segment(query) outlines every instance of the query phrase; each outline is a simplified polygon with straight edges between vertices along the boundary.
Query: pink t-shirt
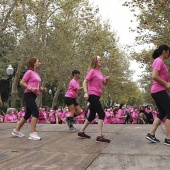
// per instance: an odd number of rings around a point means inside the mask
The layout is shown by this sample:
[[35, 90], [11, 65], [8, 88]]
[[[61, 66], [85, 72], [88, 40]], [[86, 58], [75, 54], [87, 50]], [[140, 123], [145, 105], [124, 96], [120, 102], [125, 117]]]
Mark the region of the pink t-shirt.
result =
[[77, 98], [78, 93], [77, 88], [79, 88], [80, 87], [79, 82], [74, 79], [72, 79], [69, 84], [68, 89], [65, 95], [67, 97], [73, 98]]
[[56, 122], [56, 117], [55, 112], [50, 112], [49, 115], [49, 119], [50, 123], [52, 123]]
[[17, 122], [16, 121], [12, 114], [6, 114], [4, 120], [4, 122], [15, 122], [13, 121]]
[[39, 114], [38, 123], [42, 124], [46, 122], [47, 120], [47, 115], [45, 111], [40, 111]]
[[4, 122], [4, 116], [0, 115], [0, 122]]
[[110, 112], [111, 111], [106, 111], [105, 114], [104, 124], [111, 124], [112, 116]]
[[19, 121], [23, 116], [24, 118], [25, 112], [25, 111], [19, 111], [17, 114]]
[[[159, 71], [159, 75], [161, 79], [167, 82], [168, 82], [168, 70], [162, 59], [158, 57], [158, 58], [155, 59], [152, 65], [152, 70], [157, 70]], [[166, 90], [166, 87], [165, 87], [154, 80], [152, 80], [152, 82], [151, 93], [155, 93], [161, 91]]]
[[62, 118], [63, 116], [63, 111], [59, 110], [56, 110], [56, 114], [58, 115], [59, 122]]
[[119, 116], [125, 116], [124, 110], [123, 109], [119, 109], [117, 113], [117, 124], [121, 124], [125, 122], [125, 118], [119, 118]]
[[86, 78], [88, 81], [88, 93], [89, 95], [92, 94], [100, 97], [102, 94], [102, 84], [106, 82], [106, 78], [105, 78], [100, 70], [95, 69], [91, 69], [86, 76]]
[[75, 119], [78, 125], [79, 124], [83, 124], [84, 122], [84, 114], [83, 113], [81, 114], [76, 117], [75, 118]]
[[137, 124], [138, 114], [139, 116], [139, 111], [133, 111], [131, 115], [133, 120], [133, 124]]
[[[36, 89], [34, 93], [37, 95], [39, 94], [39, 90], [41, 81], [41, 79], [37, 73], [31, 70], [29, 70], [24, 74], [23, 79], [27, 82], [28, 86], [33, 87], [31, 88], [36, 88], [37, 90]], [[27, 93], [27, 92], [31, 92], [31, 91], [27, 89], [26, 88], [24, 92]]]

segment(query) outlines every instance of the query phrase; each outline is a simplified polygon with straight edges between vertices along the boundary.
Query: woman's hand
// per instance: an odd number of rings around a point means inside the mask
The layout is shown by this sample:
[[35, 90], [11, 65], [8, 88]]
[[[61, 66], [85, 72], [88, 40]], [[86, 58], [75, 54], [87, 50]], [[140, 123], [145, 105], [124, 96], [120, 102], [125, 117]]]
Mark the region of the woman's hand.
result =
[[36, 88], [32, 88], [31, 86], [31, 90], [33, 93], [38, 89]]
[[42, 87], [38, 90], [40, 90], [40, 92], [47, 92], [47, 89]]

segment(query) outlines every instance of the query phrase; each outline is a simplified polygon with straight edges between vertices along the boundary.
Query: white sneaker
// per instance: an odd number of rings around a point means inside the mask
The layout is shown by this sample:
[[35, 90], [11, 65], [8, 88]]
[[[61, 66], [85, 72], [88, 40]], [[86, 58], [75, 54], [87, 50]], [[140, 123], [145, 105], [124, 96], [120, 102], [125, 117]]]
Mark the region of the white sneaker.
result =
[[16, 131], [16, 129], [13, 129], [12, 135], [15, 136], [19, 137], [23, 137], [26, 136], [19, 131]]
[[31, 140], [41, 140], [41, 138], [42, 137], [38, 136], [37, 132], [34, 132], [30, 133], [30, 135], [28, 139]]

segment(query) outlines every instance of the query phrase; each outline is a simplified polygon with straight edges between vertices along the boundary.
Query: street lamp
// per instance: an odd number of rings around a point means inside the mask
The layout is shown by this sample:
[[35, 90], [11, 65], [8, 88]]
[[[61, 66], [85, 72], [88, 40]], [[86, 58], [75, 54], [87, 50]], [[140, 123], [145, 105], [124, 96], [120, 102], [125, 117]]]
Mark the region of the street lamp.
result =
[[9, 99], [8, 97], [9, 105], [9, 109], [11, 106], [12, 96], [11, 91], [12, 93], [12, 77], [14, 73], [14, 69], [11, 64], [10, 64], [6, 70], [7, 74], [9, 77]]
[[53, 94], [52, 93], [52, 90], [50, 88], [49, 90], [49, 95]]
[[52, 97], [53, 93], [51, 89], [50, 88], [48, 92], [50, 96], [50, 103], [52, 101]]

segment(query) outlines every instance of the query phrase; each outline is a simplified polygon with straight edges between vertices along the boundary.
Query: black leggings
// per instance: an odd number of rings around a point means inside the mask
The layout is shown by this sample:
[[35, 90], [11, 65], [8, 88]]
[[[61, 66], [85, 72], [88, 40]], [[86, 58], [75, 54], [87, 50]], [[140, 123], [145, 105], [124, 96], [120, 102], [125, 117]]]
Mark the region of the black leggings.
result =
[[104, 120], [105, 116], [105, 113], [99, 100], [101, 98], [95, 95], [89, 95], [89, 99], [88, 100], [90, 104], [90, 113], [88, 118], [86, 119], [90, 122], [94, 120], [96, 116], [96, 112], [98, 115], [99, 119], [100, 119]]
[[30, 117], [32, 113], [33, 118], [34, 117], [39, 118], [39, 110], [35, 101], [36, 97], [37, 97], [36, 94], [35, 94], [31, 92], [27, 92], [29, 93], [24, 93], [24, 94], [23, 98], [26, 104], [26, 111], [24, 117], [25, 120], [28, 120]]
[[162, 91], [155, 93], [151, 93], [151, 95], [155, 102], [158, 109], [159, 114], [158, 115], [157, 117], [161, 120], [163, 120], [166, 116], [168, 120], [169, 118], [170, 120], [170, 98], [167, 92], [166, 91], [165, 89], [164, 91]]

